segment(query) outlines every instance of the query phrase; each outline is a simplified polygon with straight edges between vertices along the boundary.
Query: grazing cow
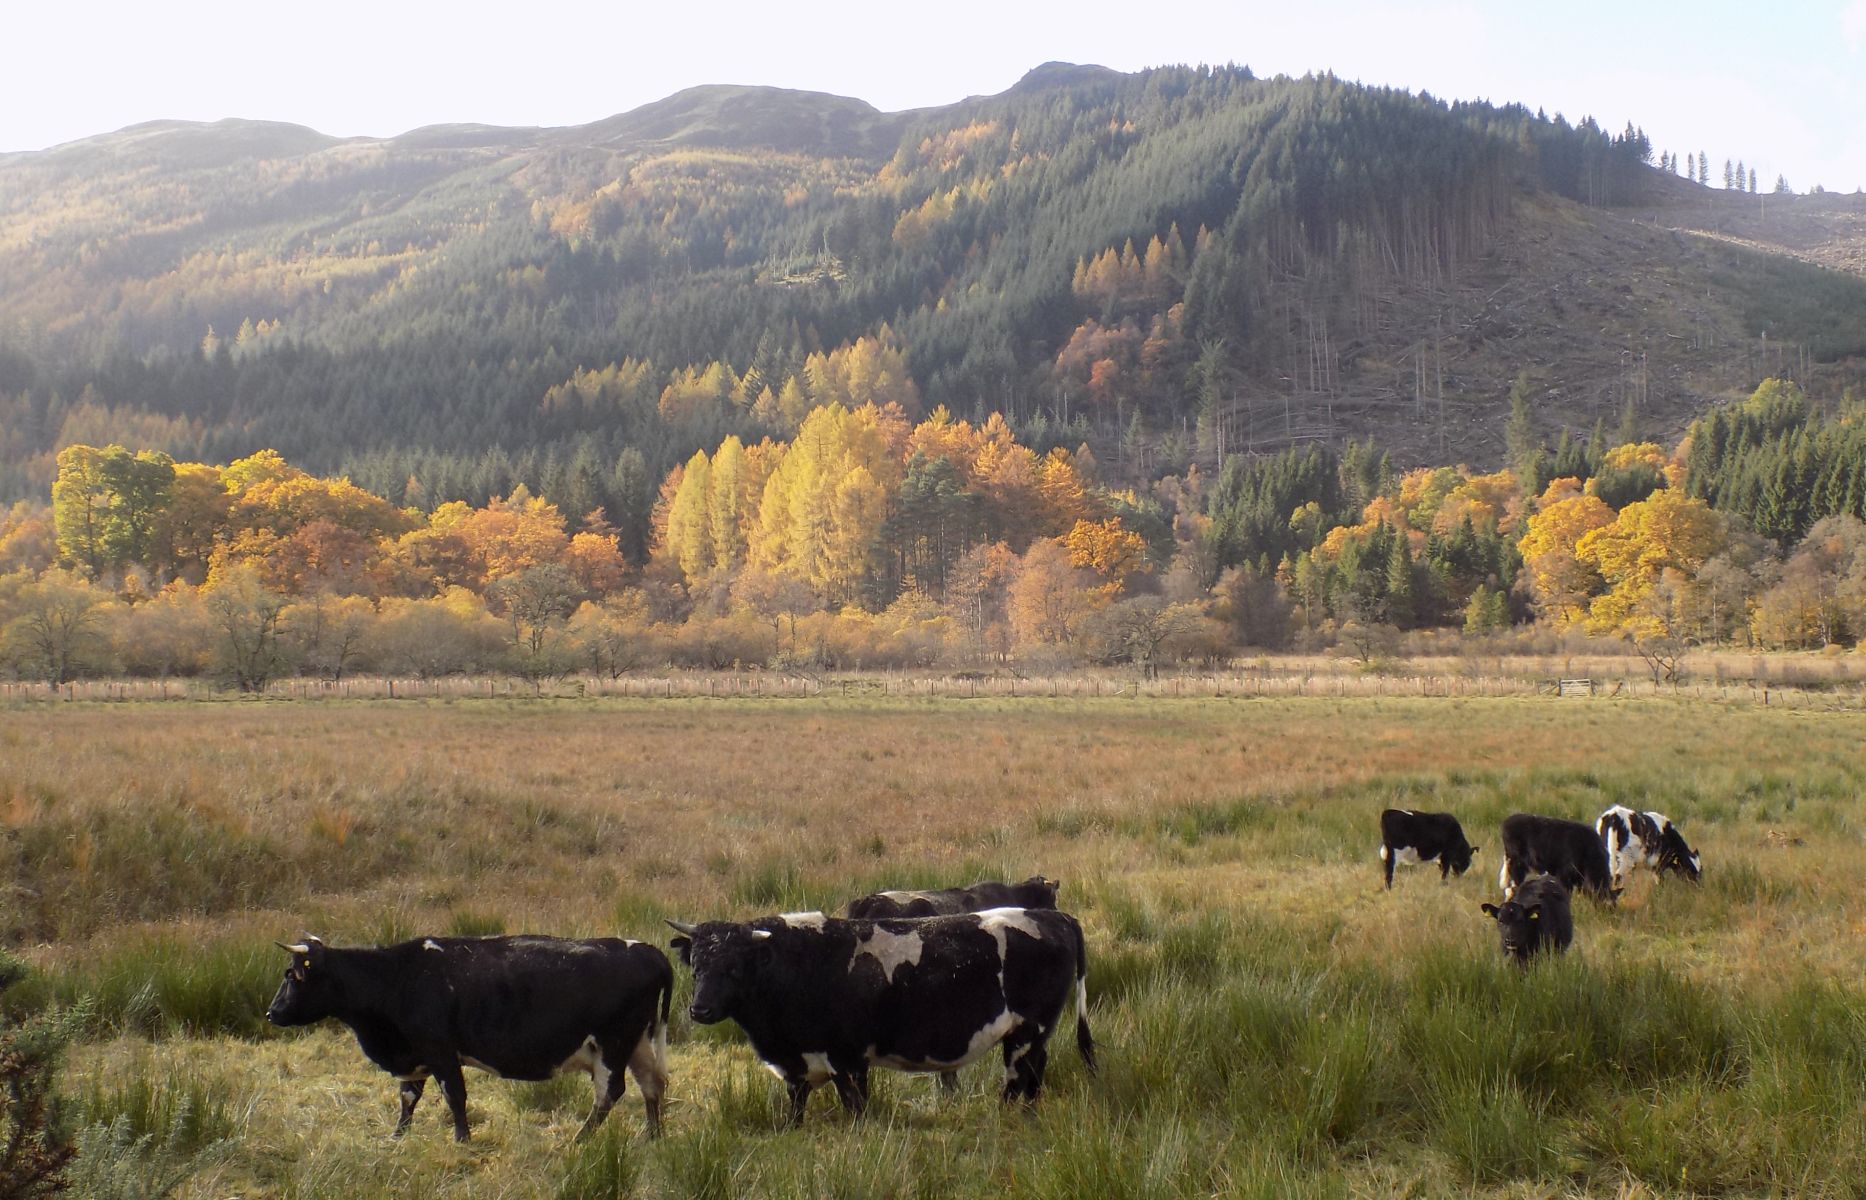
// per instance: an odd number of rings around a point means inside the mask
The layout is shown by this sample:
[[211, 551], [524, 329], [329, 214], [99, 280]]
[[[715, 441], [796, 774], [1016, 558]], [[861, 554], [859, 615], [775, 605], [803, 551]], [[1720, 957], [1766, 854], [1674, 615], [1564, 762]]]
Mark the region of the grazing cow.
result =
[[1621, 886], [1635, 869], [1643, 865], [1661, 875], [1669, 871], [1677, 873], [1694, 883], [1700, 882], [1701, 858], [1684, 840], [1670, 820], [1661, 813], [1636, 811], [1618, 804], [1603, 812], [1596, 822], [1596, 829], [1607, 850], [1612, 878], [1615, 886]]
[[1579, 822], [1521, 813], [1508, 816], [1502, 824], [1503, 860], [1498, 882], [1507, 900], [1530, 874], [1541, 872], [1554, 876], [1571, 890], [1585, 890], [1601, 903], [1613, 903], [1619, 894], [1612, 881], [1605, 845], [1593, 827]]
[[1540, 951], [1562, 952], [1572, 942], [1573, 928], [1569, 890], [1561, 881], [1550, 876], [1537, 876], [1520, 884], [1514, 895], [1501, 906], [1483, 903], [1481, 910], [1494, 918], [1498, 926], [1503, 954], [1525, 964]]
[[589, 1072], [595, 1088], [594, 1105], [578, 1136], [592, 1134], [624, 1091], [624, 1066], [642, 1089], [649, 1137], [658, 1135], [661, 1098], [666, 1084], [666, 1032], [673, 973], [665, 954], [650, 944], [611, 938], [573, 940], [529, 936], [424, 938], [375, 949], [336, 949], [314, 938], [282, 948], [292, 957], [281, 986], [266, 1013], [270, 1023], [298, 1027], [332, 1016], [351, 1028], [367, 1058], [399, 1079], [401, 1107], [394, 1135], [404, 1134], [430, 1075], [437, 1080], [451, 1111], [456, 1141], [469, 1139], [463, 1066], [472, 1066], [506, 1078], [539, 1081], [572, 1069]]
[[1441, 869], [1441, 883], [1452, 873], [1462, 875], [1469, 867], [1478, 847], [1469, 845], [1458, 821], [1450, 814], [1387, 809], [1380, 816], [1382, 843], [1379, 853], [1384, 866], [1385, 886], [1391, 889], [1396, 864], [1412, 865], [1437, 860]]
[[1037, 874], [1016, 885], [994, 881], [979, 881], [967, 887], [932, 890], [900, 890], [875, 893], [849, 902], [846, 914], [848, 918], [870, 920], [905, 917], [917, 918], [973, 912], [1002, 907], [1019, 907], [1029, 909], [1054, 909], [1059, 882]]
[[732, 1019], [744, 1029], [757, 1056], [786, 1083], [792, 1126], [800, 1124], [811, 1089], [833, 1082], [846, 1110], [859, 1117], [866, 1104], [868, 1071], [873, 1065], [911, 1072], [956, 1071], [999, 1044], [1004, 1064], [1003, 1098], [1037, 1099], [1047, 1061], [1047, 1043], [1075, 990], [1077, 1048], [1092, 1069], [1093, 1043], [1087, 1020], [1085, 947], [1075, 918], [1054, 910], [1000, 908], [978, 913], [915, 919], [845, 920], [807, 912], [745, 922], [670, 923], [681, 935], [671, 943], [694, 972], [695, 990], [689, 1016], [700, 1025]]

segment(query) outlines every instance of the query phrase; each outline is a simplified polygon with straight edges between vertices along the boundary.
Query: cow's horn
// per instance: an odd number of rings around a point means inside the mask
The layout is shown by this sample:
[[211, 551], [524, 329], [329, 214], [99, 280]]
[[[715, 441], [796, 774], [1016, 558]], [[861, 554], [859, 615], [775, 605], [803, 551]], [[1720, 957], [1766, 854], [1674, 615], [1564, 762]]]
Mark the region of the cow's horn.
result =
[[697, 931], [697, 926], [693, 924], [680, 922], [670, 919], [666, 919], [666, 923], [680, 933], [690, 937], [694, 936]]
[[292, 955], [303, 955], [309, 953], [309, 946], [304, 944], [289, 944], [274, 942], [279, 948]]

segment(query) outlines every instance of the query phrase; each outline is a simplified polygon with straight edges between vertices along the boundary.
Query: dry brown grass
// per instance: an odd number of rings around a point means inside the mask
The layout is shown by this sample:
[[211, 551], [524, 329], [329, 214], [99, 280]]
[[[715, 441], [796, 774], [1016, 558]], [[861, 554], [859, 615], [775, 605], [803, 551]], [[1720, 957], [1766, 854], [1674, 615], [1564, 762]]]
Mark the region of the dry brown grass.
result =
[[[1495, 885], [1495, 820], [1517, 807], [1587, 818], [1617, 800], [1667, 809], [1706, 856], [1706, 885], [1637, 886], [1618, 912], [1581, 906], [1578, 959], [1600, 970], [1649, 970], [1766, 1007], [1795, 979], [1854, 980], [1866, 908], [1859, 718], [1853, 714], [1653, 700], [1566, 702], [1550, 699], [1036, 700], [834, 699], [30, 706], [7, 711], [0, 729], [0, 835], [9, 847], [15, 938], [49, 977], [83, 981], [98, 962], [145, 963], [152, 947], [257, 947], [307, 929], [350, 943], [462, 926], [655, 937], [660, 915], [731, 916], [840, 901], [883, 883], [1049, 872], [1084, 919], [1105, 992], [1097, 1033], [1108, 1041], [1113, 1086], [1142, 1089], [1152, 994], [1181, 995], [1141, 970], [1201, 971], [1200, 936], [1248, 947], [1256, 929], [1276, 934], [1266, 958], [1387, 994], [1413, 985], [1379, 980], [1408, 961], [1492, 955], [1494, 935], [1474, 911]], [[192, 1182], [186, 1195], [548, 1195], [548, 1170], [588, 1102], [583, 1080], [544, 1090], [471, 1078], [477, 1142], [465, 1151], [447, 1145], [431, 1112], [400, 1149], [382, 1141], [394, 1114], [390, 1087], [337, 1029], [299, 1038], [111, 1037], [81, 1051], [72, 1078], [81, 1090], [130, 1070], [187, 1078], [236, 1099], [239, 1150]], [[813, 1157], [855, 1177], [931, 1153], [960, 1187], [1030, 1169], [1016, 1117], [996, 1115], [986, 1071], [969, 1072], [964, 1102], [942, 1108], [918, 1080], [884, 1081], [879, 1141], [813, 1110], [813, 1128], [782, 1141], [757, 1132], [768, 1086], [741, 1047], [681, 1032], [675, 1053], [674, 1149], [654, 1151], [649, 1194], [689, 1195], [670, 1156], [704, 1151], [729, 1129], [757, 1194], [809, 1195], [856, 1186], [793, 1180]], [[1384, 1138], [1342, 1144], [1328, 1170], [1348, 1194], [1551, 1195], [1547, 1179], [1462, 1179], [1441, 1156]], [[1433, 871], [1403, 872], [1390, 895], [1379, 890], [1375, 814], [1391, 803], [1459, 811], [1482, 850], [1472, 874], [1441, 888]], [[1587, 1163], [1572, 1195], [1658, 1195], [1595, 1154], [1574, 1149]], [[1091, 1092], [1059, 1053], [1052, 1135], [1065, 1138]], [[1195, 1124], [1204, 1153], [1245, 1154], [1225, 1170], [1253, 1172], [1260, 1146]], [[640, 1123], [632, 1102], [613, 1119], [632, 1133]]]

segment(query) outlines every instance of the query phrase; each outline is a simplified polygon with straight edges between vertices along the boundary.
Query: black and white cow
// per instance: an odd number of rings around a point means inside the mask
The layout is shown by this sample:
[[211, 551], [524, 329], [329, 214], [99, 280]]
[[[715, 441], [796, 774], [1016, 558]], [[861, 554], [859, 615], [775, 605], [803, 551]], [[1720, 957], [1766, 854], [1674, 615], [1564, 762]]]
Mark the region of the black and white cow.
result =
[[[1034, 909], [1055, 909], [1059, 881], [1038, 874], [1016, 884], [994, 881], [980, 881], [963, 888], [923, 890], [891, 890], [865, 896], [849, 902], [845, 915], [852, 919], [918, 918], [974, 912], [1003, 907]], [[944, 1070], [938, 1074], [940, 1088], [947, 1092], [957, 1091], [957, 1070]]]
[[1604, 843], [1593, 827], [1574, 821], [1517, 812], [1502, 822], [1503, 859], [1498, 882], [1507, 900], [1530, 874], [1543, 873], [1553, 876], [1570, 890], [1585, 890], [1598, 901], [1612, 904], [1620, 893], [1614, 886]]
[[1497, 922], [1503, 954], [1525, 964], [1539, 951], [1560, 952], [1566, 950], [1574, 937], [1569, 889], [1554, 877], [1542, 875], [1524, 881], [1502, 906], [1483, 903], [1480, 908]]
[[1642, 865], [1657, 873], [1676, 872], [1695, 884], [1701, 880], [1701, 857], [1687, 844], [1669, 819], [1661, 813], [1637, 811], [1617, 804], [1601, 814], [1596, 823], [1596, 830], [1607, 850], [1611, 875], [1616, 886], [1623, 886], [1631, 873]]
[[1002, 907], [1019, 907], [1029, 909], [1055, 909], [1059, 882], [1037, 874], [1016, 884], [993, 881], [980, 881], [963, 888], [883, 891], [850, 901], [845, 912], [848, 918], [870, 920], [901, 917], [925, 917], [973, 912]]
[[648, 1135], [658, 1135], [661, 1098], [666, 1087], [666, 1032], [673, 973], [667, 957], [654, 945], [615, 938], [572, 940], [526, 935], [499, 937], [431, 937], [373, 949], [337, 949], [315, 938], [282, 947], [292, 958], [266, 1016], [275, 1026], [305, 1026], [331, 1016], [351, 1028], [367, 1058], [400, 1080], [401, 1109], [394, 1136], [404, 1134], [430, 1075], [438, 1082], [451, 1111], [457, 1141], [469, 1139], [463, 1065], [512, 1079], [543, 1080], [573, 1068], [592, 1075], [595, 1103], [578, 1137], [594, 1132], [623, 1093], [625, 1066], [643, 1092]]
[[1053, 910], [1003, 908], [977, 913], [916, 919], [844, 920], [813, 912], [763, 918], [749, 923], [709, 922], [696, 925], [669, 921], [682, 935], [671, 942], [696, 976], [690, 1018], [703, 1025], [733, 1019], [745, 1030], [756, 1054], [788, 1087], [791, 1124], [800, 1124], [810, 1090], [826, 1082], [834, 1083], [845, 1109], [858, 1116], [865, 1107], [871, 1066], [914, 1072], [952, 1072], [999, 1045], [1004, 1063], [1003, 1098], [1036, 1100], [1047, 1063], [1047, 1043], [1075, 993], [1077, 1048], [1092, 1069], [1093, 1043], [1087, 1019], [1085, 950], [1081, 928], [1072, 916]]
[[1478, 848], [1469, 844], [1459, 823], [1452, 814], [1393, 809], [1386, 809], [1380, 819], [1382, 842], [1379, 853], [1384, 867], [1385, 887], [1391, 888], [1396, 864], [1414, 865], [1436, 860], [1440, 866], [1442, 883], [1453, 873], [1462, 875], [1469, 867]]

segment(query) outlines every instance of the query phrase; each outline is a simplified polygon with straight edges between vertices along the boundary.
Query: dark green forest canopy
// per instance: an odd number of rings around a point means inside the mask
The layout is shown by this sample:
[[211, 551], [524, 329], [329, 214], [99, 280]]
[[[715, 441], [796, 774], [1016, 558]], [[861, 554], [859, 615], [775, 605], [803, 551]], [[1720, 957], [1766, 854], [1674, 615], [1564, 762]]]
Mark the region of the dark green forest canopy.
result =
[[[343, 470], [395, 501], [485, 500], [522, 481], [577, 507], [592, 497], [639, 543], [654, 488], [669, 467], [728, 433], [784, 435], [754, 408], [760, 390], [801, 375], [808, 355], [881, 334], [903, 351], [925, 409], [1006, 413], [1032, 446], [1094, 444], [1101, 459], [1131, 472], [1171, 470], [1236, 445], [1245, 424], [1252, 449], [1418, 422], [1427, 352], [1399, 296], [1439, 296], [1508, 227], [1519, 198], [1540, 195], [1599, 206], [1634, 201], [1655, 177], [1648, 140], [1509, 106], [1458, 103], [1319, 77], [1256, 79], [1246, 68], [1163, 68], [1130, 75], [1050, 63], [1004, 94], [919, 113], [881, 114], [857, 101], [770, 89], [705, 88], [578, 130], [436, 127], [386, 141], [344, 140], [270, 123], [155, 124], [0, 163], [0, 495], [44, 494], [52, 450], [70, 441], [121, 442], [217, 462], [269, 445], [315, 470]], [[1743, 251], [1729, 251], [1731, 287], [1774, 314], [1775, 336], [1838, 354], [1866, 320], [1866, 284], [1818, 271], [1818, 303], [1792, 278], [1742, 269]], [[628, 362], [647, 366], [644, 386], [578, 405], [543, 402], [579, 373]], [[717, 362], [731, 369], [717, 402], [670, 413], [657, 401], [673, 372]], [[1071, 341], [1101, 337], [1118, 372], [1076, 379], [1058, 363]], [[1476, 386], [1445, 370], [1443, 302], [1430, 346], [1441, 426], [1447, 392]], [[1256, 398], [1275, 394], [1282, 427], [1254, 418]], [[1111, 283], [1081, 285], [1084, 265], [1114, 262]]]

